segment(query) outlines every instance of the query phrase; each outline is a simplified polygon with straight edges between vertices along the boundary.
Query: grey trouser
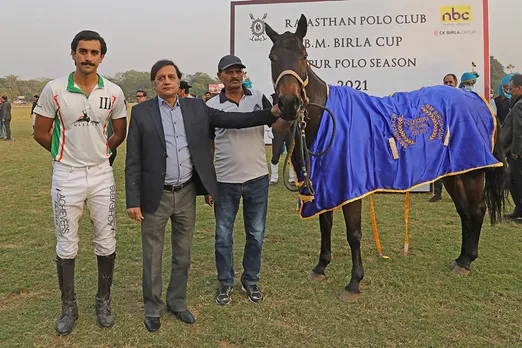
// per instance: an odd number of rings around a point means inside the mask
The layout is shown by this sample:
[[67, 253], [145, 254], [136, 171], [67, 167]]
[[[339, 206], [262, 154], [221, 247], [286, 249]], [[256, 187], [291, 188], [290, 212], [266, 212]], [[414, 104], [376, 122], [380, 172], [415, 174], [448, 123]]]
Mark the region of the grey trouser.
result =
[[144, 219], [141, 224], [142, 236], [143, 268], [143, 291], [145, 315], [149, 317], [159, 317], [164, 308], [164, 303], [161, 298], [162, 292], [162, 258], [166, 223], [170, 218], [172, 225], [171, 239], [172, 245], [172, 266], [170, 279], [166, 295], [166, 302], [169, 309], [175, 311], [183, 311], [187, 309], [186, 295], [188, 276], [191, 259], [191, 249], [193, 236], [195, 229], [196, 203], [196, 185], [192, 183], [178, 192], [163, 191], [159, 207], [154, 213], [143, 213]]
[[11, 129], [10, 125], [11, 121], [9, 120], [4, 120], [5, 133], [6, 139], [11, 139]]

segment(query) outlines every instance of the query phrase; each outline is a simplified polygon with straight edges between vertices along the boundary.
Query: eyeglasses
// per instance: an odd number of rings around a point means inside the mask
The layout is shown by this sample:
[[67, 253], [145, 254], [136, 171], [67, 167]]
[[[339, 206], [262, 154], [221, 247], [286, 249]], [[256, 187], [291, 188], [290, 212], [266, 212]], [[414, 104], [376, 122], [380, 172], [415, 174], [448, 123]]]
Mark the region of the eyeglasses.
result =
[[139, 95], [134, 96], [138, 99], [139, 98], [143, 98], [146, 96], [140, 95]]

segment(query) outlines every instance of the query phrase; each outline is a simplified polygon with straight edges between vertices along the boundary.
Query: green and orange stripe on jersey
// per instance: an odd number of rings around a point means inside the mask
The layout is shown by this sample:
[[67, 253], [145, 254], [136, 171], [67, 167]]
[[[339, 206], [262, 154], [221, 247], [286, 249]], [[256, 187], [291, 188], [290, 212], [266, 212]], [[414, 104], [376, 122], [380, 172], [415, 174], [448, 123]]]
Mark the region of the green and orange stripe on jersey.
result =
[[52, 137], [51, 152], [52, 156], [55, 160], [59, 162], [62, 160], [63, 156], [66, 138], [65, 135], [65, 127], [62, 116], [60, 110], [60, 105], [58, 101], [58, 95], [55, 95], [53, 98], [57, 106], [57, 110], [55, 114], [54, 130], [53, 131]]
[[110, 120], [117, 97], [116, 96], [112, 96], [112, 106], [110, 112], [109, 112], [107, 117], [105, 120], [103, 128], [103, 134], [105, 135], [106, 141], [106, 155], [110, 156], [111, 154], [112, 156], [112, 151], [109, 146], [108, 141], [109, 127], [112, 127], [112, 124], [109, 124], [109, 120]]

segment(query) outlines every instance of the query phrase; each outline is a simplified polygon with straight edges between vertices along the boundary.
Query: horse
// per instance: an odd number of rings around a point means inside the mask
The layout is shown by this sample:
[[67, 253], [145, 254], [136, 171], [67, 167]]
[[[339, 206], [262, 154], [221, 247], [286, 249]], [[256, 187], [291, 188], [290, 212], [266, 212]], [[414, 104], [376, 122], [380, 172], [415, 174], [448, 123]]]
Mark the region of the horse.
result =
[[[265, 32], [273, 43], [269, 56], [271, 63], [271, 73], [275, 91], [279, 97], [278, 106], [282, 113], [282, 118], [293, 123], [292, 127], [295, 133], [294, 149], [305, 149], [302, 151], [289, 151], [290, 156], [303, 168], [306, 180], [306, 169], [310, 167], [307, 153], [317, 134], [329, 94], [327, 85], [310, 67], [307, 51], [303, 43], [307, 30], [307, 19], [302, 14], [295, 33], [287, 32], [279, 34], [265, 22]], [[446, 189], [452, 199], [462, 224], [462, 242], [460, 254], [449, 266], [454, 273], [466, 275], [470, 273], [472, 263], [478, 256], [479, 239], [486, 210], [488, 210], [492, 226], [501, 220], [505, 202], [505, 169], [503, 151], [500, 142], [499, 127], [496, 127], [491, 141], [494, 145], [493, 156], [501, 165], [494, 168], [484, 168], [444, 177], [443, 182]], [[342, 206], [346, 229], [347, 241], [351, 250], [352, 261], [351, 278], [339, 297], [345, 301], [354, 301], [360, 294], [360, 284], [364, 276], [364, 270], [361, 255], [361, 198]], [[333, 211], [326, 211], [319, 214], [319, 222], [321, 237], [321, 245], [318, 263], [307, 276], [311, 280], [326, 280], [325, 270], [331, 261], [331, 236], [333, 221]], [[307, 115], [298, 122], [298, 115]], [[305, 123], [300, 126], [295, 126], [299, 123]]]

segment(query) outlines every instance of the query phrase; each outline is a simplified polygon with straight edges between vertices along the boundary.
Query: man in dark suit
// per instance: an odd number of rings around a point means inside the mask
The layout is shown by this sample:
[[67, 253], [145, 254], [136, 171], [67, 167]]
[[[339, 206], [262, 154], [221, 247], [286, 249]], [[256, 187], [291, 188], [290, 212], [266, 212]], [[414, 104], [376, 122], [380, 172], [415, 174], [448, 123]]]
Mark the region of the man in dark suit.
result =
[[502, 131], [501, 139], [508, 158], [510, 173], [510, 190], [515, 206], [514, 211], [510, 214], [506, 215], [506, 218], [513, 219], [522, 218], [522, 128], [522, 75], [514, 75], [509, 83], [507, 90], [512, 95], [512, 103], [513, 107], [506, 117]]
[[2, 96], [3, 100], [0, 117], [3, 119], [3, 124], [5, 128], [6, 136], [4, 140], [7, 141], [11, 141], [11, 128], [10, 126], [12, 117], [11, 112], [11, 106], [8, 100], [8, 96]]
[[279, 112], [278, 107], [249, 113], [227, 113], [210, 108], [200, 99], [177, 98], [181, 74], [174, 62], [162, 59], [151, 68], [151, 79], [158, 97], [133, 107], [127, 142], [126, 175], [126, 196], [128, 213], [131, 218], [141, 222], [143, 258], [143, 290], [145, 313], [145, 326], [151, 332], [160, 329], [160, 315], [164, 306], [161, 296], [162, 289], [161, 264], [166, 222], [170, 219], [172, 224], [172, 270], [166, 296], [166, 307], [178, 320], [191, 324], [196, 321], [187, 307], [186, 294], [192, 239], [195, 228], [196, 195], [210, 194], [215, 200], [219, 200], [216, 176], [210, 149], [209, 131], [215, 127], [226, 128], [243, 128], [276, 123], [283, 127], [288, 126], [286, 121], [277, 119]]

